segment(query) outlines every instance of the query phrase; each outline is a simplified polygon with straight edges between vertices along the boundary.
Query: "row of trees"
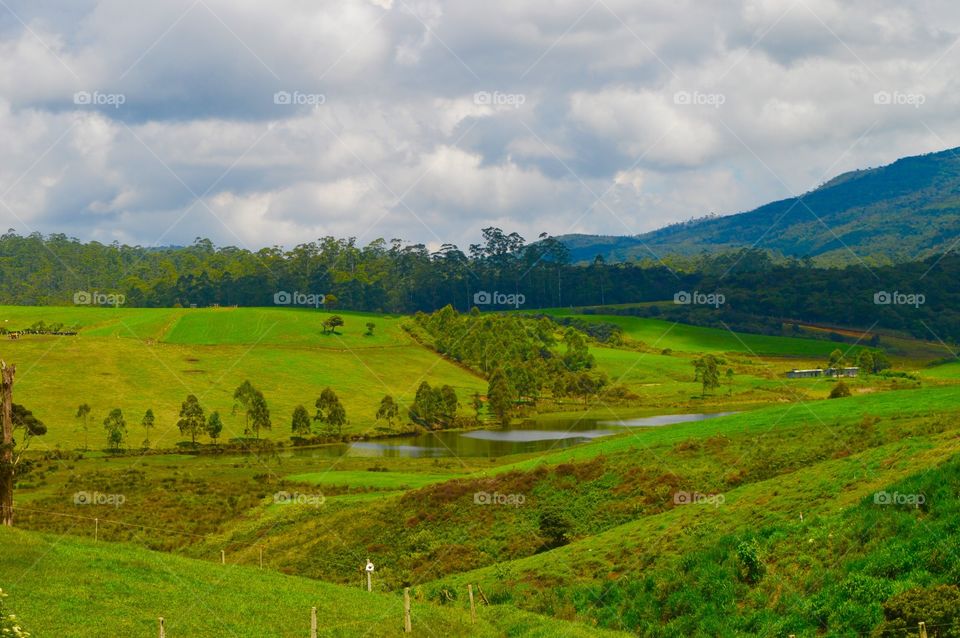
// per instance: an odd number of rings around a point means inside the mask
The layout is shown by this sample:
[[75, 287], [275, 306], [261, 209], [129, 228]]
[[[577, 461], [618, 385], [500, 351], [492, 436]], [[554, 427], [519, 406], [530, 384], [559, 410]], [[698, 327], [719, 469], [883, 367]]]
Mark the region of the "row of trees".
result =
[[[253, 252], [233, 247], [216, 248], [208, 239], [198, 239], [189, 247], [149, 248], [116, 244], [83, 243], [62, 235], [18, 235], [12, 231], [0, 236], [0, 296], [12, 304], [63, 304], [96, 281], [98, 291], [122, 293], [128, 306], [221, 305], [269, 306], [278, 290], [325, 294], [343, 309], [401, 313], [430, 312], [448, 305], [462, 312], [473, 306], [477, 291], [523, 294], [525, 308], [606, 305], [667, 300], [655, 310], [690, 323], [730, 326], [750, 331], [778, 329], [783, 320], [858, 326], [876, 321], [878, 328], [908, 331], [919, 337], [929, 338], [929, 328], [945, 341], [960, 341], [960, 293], [953, 284], [960, 276], [960, 256], [954, 255], [892, 266], [815, 268], [809, 260], [782, 259], [760, 250], [742, 250], [720, 255], [613, 263], [591, 258], [590, 263], [572, 263], [566, 244], [545, 234], [531, 244], [518, 234], [492, 227], [483, 229], [481, 241], [464, 251], [449, 243], [432, 252], [423, 245], [379, 239], [360, 247], [355, 240], [327, 237], [286, 250], [270, 248]], [[672, 304], [674, 294], [680, 291], [720, 291], [727, 301], [719, 308]], [[880, 291], [924, 294], [923, 305], [876, 304], [873, 296]], [[634, 311], [652, 312], [648, 306]]]

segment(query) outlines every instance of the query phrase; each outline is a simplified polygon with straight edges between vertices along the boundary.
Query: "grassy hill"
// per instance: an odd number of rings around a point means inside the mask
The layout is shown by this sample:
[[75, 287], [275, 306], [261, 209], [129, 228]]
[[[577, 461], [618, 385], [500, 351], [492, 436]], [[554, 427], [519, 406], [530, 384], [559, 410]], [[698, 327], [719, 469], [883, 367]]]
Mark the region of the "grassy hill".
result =
[[[165, 618], [166, 636], [212, 636], [300, 638], [309, 635], [311, 607], [317, 607], [320, 636], [402, 636], [403, 632], [402, 598], [391, 593], [367, 592], [358, 587], [344, 587], [253, 568], [196, 561], [117, 544], [96, 543], [70, 538], [47, 536], [3, 528], [0, 532], [3, 559], [0, 563], [0, 580], [22, 625], [35, 636], [69, 636], [73, 638], [99, 638], [103, 636], [156, 636], [159, 616]], [[472, 623], [463, 605], [440, 607], [418, 599], [415, 591], [411, 613], [415, 635], [529, 636], [546, 638], [556, 636], [597, 637], [618, 635], [504, 608], [480, 608], [478, 622]]]
[[[11, 330], [26, 328], [38, 320], [78, 327], [78, 336], [27, 335], [16, 341], [3, 341], [3, 358], [18, 365], [17, 398], [48, 424], [50, 435], [37, 441], [38, 446], [81, 447], [85, 438], [74, 415], [80, 402], [94, 406], [88, 441], [95, 449], [104, 446], [101, 422], [111, 408], [122, 407], [130, 432], [130, 444], [137, 447], [147, 434], [138, 424], [148, 407], [157, 415], [157, 426], [150, 436], [155, 446], [169, 447], [182, 438], [176, 428], [180, 405], [188, 393], [196, 394], [207, 411], [218, 410], [225, 421], [224, 439], [243, 435], [243, 417], [231, 415], [234, 389], [248, 378], [266, 395], [275, 427], [263, 436], [285, 439], [290, 436], [290, 418], [295, 405], [302, 404], [312, 412], [314, 402], [324, 387], [333, 386], [343, 402], [350, 420], [344, 431], [357, 433], [374, 432], [379, 425], [374, 418], [379, 400], [388, 393], [402, 403], [410, 402], [421, 380], [454, 386], [465, 404], [471, 394], [486, 389], [484, 380], [415, 343], [400, 327], [400, 318], [338, 311], [347, 324], [335, 334], [324, 334], [320, 323], [330, 314], [308, 310], [260, 308], [216, 309], [34, 308], [0, 306], [0, 322]], [[373, 336], [365, 336], [367, 321], [375, 323]]]
[[[391, 394], [402, 405], [409, 405], [421, 380], [455, 387], [465, 407], [475, 392], [486, 393], [486, 380], [415, 342], [401, 326], [402, 317], [342, 312], [346, 325], [335, 334], [324, 334], [321, 324], [329, 313], [285, 308], [153, 309], [0, 306], [0, 323], [10, 330], [22, 329], [40, 321], [61, 323], [80, 332], [75, 336], [31, 335], [2, 342], [4, 359], [18, 364], [17, 400], [31, 408], [49, 427], [50, 434], [35, 443], [41, 448], [103, 447], [102, 421], [111, 408], [122, 408], [129, 427], [128, 446], [137, 447], [149, 435], [153, 447], [170, 447], [184, 438], [176, 428], [180, 405], [188, 393], [196, 394], [207, 412], [218, 410], [225, 421], [224, 440], [243, 435], [244, 417], [232, 414], [234, 389], [247, 378], [265, 393], [275, 427], [262, 436], [284, 440], [290, 436], [290, 417], [297, 403], [311, 409], [322, 388], [332, 386], [344, 402], [350, 423], [344, 429], [349, 434], [383, 434], [383, 424], [374, 419], [381, 396]], [[699, 391], [692, 374], [692, 357], [699, 352], [738, 354], [730, 399], [719, 397], [712, 403], [754, 404], [776, 399], [784, 384], [775, 378], [788, 368], [826, 358], [835, 345], [824, 341], [750, 335], [633, 317], [583, 316], [586, 321], [615, 323], [643, 350], [593, 346], [595, 357], [612, 381], [624, 384], [643, 399], [643, 407], [689, 407]], [[80, 403], [89, 403], [94, 411], [86, 434], [74, 416]], [[158, 417], [155, 430], [147, 434], [138, 423], [148, 408]], [[366, 322], [375, 324], [373, 335], [367, 335]]]
[[[334, 635], [354, 632], [369, 600], [369, 627], [377, 636], [396, 631], [397, 591], [413, 584], [423, 613], [441, 635], [583, 635], [594, 625], [648, 635], [844, 635], [869, 633], [882, 619], [884, 606], [897, 594], [956, 580], [956, 556], [932, 541], [954, 539], [960, 445], [956, 378], [952, 363], [922, 370], [921, 379], [865, 377], [851, 382], [854, 397], [822, 401], [834, 382], [821, 379], [785, 380], [783, 370], [823, 358], [833, 342], [742, 335], [634, 317], [582, 316], [587, 321], [614, 321], [624, 329], [624, 344], [590, 347], [601, 369], [639, 395], [628, 411], [648, 413], [751, 408], [739, 414], [658, 428], [640, 427], [573, 448], [495, 458], [334, 458], [309, 449], [303, 454], [229, 456], [53, 454], [41, 459], [17, 492], [18, 524], [35, 532], [7, 536], [14, 560], [0, 563], [0, 582], [29, 629], [58, 636], [59, 619], [43, 618], [41, 609], [80, 615], [82, 624], [93, 626], [120, 594], [131, 598], [130, 631], [143, 632], [157, 615], [179, 619], [201, 600], [218, 617], [232, 619], [231, 602], [241, 611], [234, 635], [252, 635], [255, 605], [272, 605], [264, 620], [278, 623], [277, 636], [303, 632], [297, 614], [325, 597], [324, 615], [341, 609], [346, 624], [327, 627]], [[148, 365], [144, 347], [200, 359], [180, 364], [201, 367], [213, 355], [220, 375], [233, 374], [226, 354], [245, 349], [258, 364], [285, 357], [295, 366], [266, 394], [270, 403], [309, 369], [305, 385], [328, 366], [359, 359], [344, 397], [359, 403], [373, 381], [361, 373], [381, 350], [426, 358], [443, 383], [454, 373], [482, 387], [482, 380], [411, 341], [395, 319], [377, 316], [374, 338], [349, 330], [369, 318], [345, 313], [344, 352], [329, 344], [337, 337], [313, 331], [315, 313], [285, 310], [210, 310], [205, 318], [194, 310], [128, 311], [137, 337], [116, 336], [123, 325], [107, 310], [88, 315], [78, 337], [25, 337], [11, 347], [48, 346], [20, 369], [19, 392], [38, 366], [74, 371], [77, 360], [55, 354], [65, 351], [118, 374], [114, 386], [135, 385], [144, 396], [180, 396], [184, 389], [159, 388], [149, 373], [135, 378], [126, 361]], [[721, 355], [735, 371], [734, 379], [706, 399], [700, 398], [690, 362], [705, 352]], [[479, 584], [492, 603], [477, 627], [463, 627], [466, 583]], [[926, 494], [930, 507], [908, 510], [871, 504], [877, 490]], [[368, 556], [378, 565], [376, 599], [357, 591], [357, 566]], [[125, 495], [123, 505], [78, 506], [72, 497], [79, 491]], [[572, 416], [617, 418], [624, 407], [601, 401]], [[209, 634], [205, 619], [190, 617], [178, 632]], [[88, 583], [104, 587], [87, 610], [80, 601]], [[95, 357], [98, 347], [128, 346], [127, 356]], [[318, 497], [310, 502], [277, 502], [279, 492]], [[677, 495], [707, 495], [710, 504], [685, 504]], [[91, 544], [95, 516], [99, 519], [100, 545]], [[500, 495], [509, 503], [489, 503], [477, 495]], [[58, 393], [73, 386], [54, 378]], [[26, 404], [43, 395], [36, 385]], [[133, 545], [180, 555], [152, 554]], [[223, 549], [229, 565], [217, 564]], [[262, 549], [265, 570], [256, 569]]]
[[[882, 618], [882, 606], [899, 593], [955, 581], [960, 572], [960, 554], [956, 553], [960, 495], [960, 429], [954, 385], [770, 407], [707, 421], [634, 431], [570, 449], [459, 468], [456, 460], [403, 459], [378, 461], [376, 473], [363, 468], [370, 460], [297, 459], [271, 468], [283, 478], [254, 478], [266, 469], [262, 463], [238, 464], [238, 459], [94, 458], [58, 463], [57, 473], [44, 466], [46, 496], [19, 499], [29, 507], [101, 517], [147, 526], [118, 533], [114, 524], [101, 521], [101, 537], [141, 544], [161, 544], [171, 526], [205, 535], [181, 540], [176, 550], [212, 562], [227, 550], [227, 573], [257, 574], [258, 549], [264, 548], [266, 573], [282, 572], [356, 586], [356, 567], [368, 555], [378, 564], [378, 588], [394, 592], [410, 581], [427, 601], [462, 610], [466, 583], [479, 584], [493, 604], [488, 618], [513, 617], [516, 605], [530, 612], [647, 635], [866, 635]], [[120, 508], [79, 509], [66, 503], [76, 487], [123, 491], [129, 500]], [[102, 577], [124, 592], [140, 587], [127, 581], [148, 578], [94, 562], [75, 566], [83, 578]], [[277, 504], [269, 495], [277, 489], [328, 495], [320, 507]], [[55, 528], [42, 516], [28, 518], [21, 524], [73, 535], [91, 535], [90, 522], [67, 521]], [[543, 512], [555, 512], [566, 522], [567, 545], [552, 550]], [[874, 504], [878, 492], [925, 495], [922, 508]], [[203, 516], [203, 510], [219, 510], [224, 518], [215, 528], [192, 529], [177, 521]], [[516, 505], [478, 504], [476, 493], [524, 496]], [[702, 504], [677, 502], [677, 493], [707, 495], [715, 500]], [[40, 571], [24, 588], [32, 602], [40, 580], [57, 576]], [[144, 473], [141, 486], [117, 482], [136, 467]], [[41, 546], [16, 561], [26, 566], [52, 548]], [[52, 552], [50, 560], [71, 570], [75, 560]], [[231, 511], [225, 504], [245, 492], [254, 496]], [[178, 509], [161, 502], [163, 491], [182, 498]], [[743, 573], [754, 556], [759, 562], [753, 577]], [[0, 582], [10, 591], [10, 575], [0, 566]], [[203, 569], [224, 570], [217, 564], [185, 562]], [[127, 549], [111, 549], [111, 560], [125, 558]], [[146, 606], [144, 623], [155, 613]]]
[[826, 261], [848, 263], [857, 261], [853, 254], [871, 261], [887, 262], [921, 259], [950, 249], [960, 227], [960, 159], [955, 148], [940, 152], [901, 159], [887, 166], [844, 173], [802, 196], [769, 203], [751, 211], [667, 227], [635, 237], [600, 237], [577, 235], [562, 238], [576, 261], [592, 261], [599, 253], [609, 261], [649, 258], [651, 251], [658, 255], [680, 254], [691, 255], [706, 251], [719, 251], [754, 246], [797, 256], [816, 256]]

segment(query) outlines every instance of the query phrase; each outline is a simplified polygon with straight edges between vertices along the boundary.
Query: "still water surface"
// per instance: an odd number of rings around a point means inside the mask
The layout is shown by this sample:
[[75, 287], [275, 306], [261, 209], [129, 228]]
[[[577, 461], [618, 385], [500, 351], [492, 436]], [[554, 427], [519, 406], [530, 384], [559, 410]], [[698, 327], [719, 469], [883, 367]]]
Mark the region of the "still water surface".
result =
[[550, 419], [530, 420], [505, 428], [455, 432], [430, 432], [413, 436], [384, 438], [375, 440], [325, 446], [294, 451], [293, 454], [321, 457], [349, 456], [354, 457], [498, 457], [511, 454], [538, 452], [565, 448], [601, 437], [621, 433], [625, 428], [654, 427], [704, 420], [728, 415], [734, 412], [663, 415], [616, 421], [591, 419], [569, 420]]

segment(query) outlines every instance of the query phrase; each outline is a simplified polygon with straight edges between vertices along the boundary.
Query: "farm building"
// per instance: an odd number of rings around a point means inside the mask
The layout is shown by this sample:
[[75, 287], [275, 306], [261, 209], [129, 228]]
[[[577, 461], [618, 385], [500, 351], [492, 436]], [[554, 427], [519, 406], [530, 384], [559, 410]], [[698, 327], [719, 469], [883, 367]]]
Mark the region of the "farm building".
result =
[[859, 367], [845, 367], [841, 368], [828, 368], [824, 370], [824, 375], [830, 377], [856, 377], [859, 371]]
[[823, 376], [824, 369], [818, 368], [816, 369], [793, 369], [787, 373], [787, 378], [810, 378]]
[[847, 377], [851, 378], [857, 376], [859, 371], [859, 367], [846, 367], [842, 368], [830, 368], [824, 369], [820, 368], [812, 369], [794, 369], [788, 372], [786, 376], [789, 378], [805, 378], [828, 377]]

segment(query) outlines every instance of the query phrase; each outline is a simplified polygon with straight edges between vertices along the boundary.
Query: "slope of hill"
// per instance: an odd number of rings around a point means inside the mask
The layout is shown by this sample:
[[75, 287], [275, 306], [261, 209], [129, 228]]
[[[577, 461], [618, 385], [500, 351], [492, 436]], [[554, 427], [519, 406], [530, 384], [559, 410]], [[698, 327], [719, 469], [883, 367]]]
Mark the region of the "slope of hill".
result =
[[[567, 601], [565, 615], [650, 636], [786, 636], [913, 635], [920, 619], [949, 635], [958, 628], [944, 601], [936, 601], [937, 586], [956, 584], [960, 561], [956, 552], [960, 469], [958, 439], [947, 418], [934, 418], [921, 427], [930, 434], [919, 439], [906, 439], [846, 456], [840, 455], [767, 480], [712, 492], [707, 485], [699, 500], [635, 520], [552, 551], [441, 579], [432, 589], [435, 596], [478, 581], [495, 601], [553, 614]], [[909, 596], [917, 601], [908, 613], [896, 602]]]
[[[165, 618], [166, 636], [232, 636], [236, 638], [299, 637], [309, 635], [311, 607], [317, 607], [320, 636], [403, 636], [402, 599], [395, 595], [339, 586], [253, 568], [196, 561], [112, 543], [95, 543], [70, 538], [47, 536], [3, 528], [0, 532], [4, 560], [0, 564], [0, 578], [22, 625], [35, 636], [67, 636], [78, 638], [157, 635], [158, 617]], [[415, 591], [411, 615], [416, 634], [427, 635], [498, 637], [503, 636], [614, 636], [618, 635], [505, 608], [480, 609], [478, 621], [472, 624], [465, 607], [439, 607], [416, 599]]]
[[769, 203], [751, 211], [675, 225], [634, 237], [614, 237], [577, 235], [562, 237], [575, 261], [589, 261], [599, 254], [609, 260], [623, 260], [673, 254], [696, 254], [704, 250], [713, 252], [752, 246], [781, 252], [786, 255], [819, 257], [823, 261], [850, 263], [858, 260], [851, 252], [864, 259], [874, 258], [880, 261], [905, 261], [942, 253], [951, 247], [960, 229], [960, 155], [955, 148], [940, 152], [901, 159], [882, 167], [845, 173], [803, 195]]
[[[243, 436], [245, 424], [242, 414], [234, 414], [233, 391], [247, 378], [266, 395], [274, 427], [261, 436], [286, 440], [290, 435], [291, 414], [298, 403], [313, 413], [314, 402], [326, 385], [334, 389], [343, 402], [349, 421], [343, 431], [351, 434], [372, 433], [384, 424], [374, 419], [380, 399], [388, 393], [406, 406], [412, 399], [421, 380], [454, 386], [464, 403], [472, 393], [486, 389], [486, 381], [415, 342], [401, 327], [398, 317], [338, 311], [346, 323], [334, 333], [325, 333], [321, 324], [330, 312], [281, 308], [171, 309], [1, 306], [0, 324], [13, 330], [26, 328], [41, 320], [79, 330], [76, 336], [32, 335], [2, 342], [3, 359], [18, 365], [17, 397], [48, 425], [49, 435], [35, 440], [35, 448], [104, 446], [103, 420], [112, 408], [122, 408], [129, 432], [128, 446], [139, 447], [144, 438], [151, 439], [152, 447], [170, 447], [183, 438], [177, 429], [180, 406], [188, 394], [196, 395], [207, 412], [218, 410], [224, 421], [223, 440]], [[75, 415], [79, 404], [87, 403], [94, 408], [85, 432]], [[157, 422], [151, 433], [139, 426], [146, 409], [153, 409]], [[374, 323], [373, 334], [367, 334], [366, 322]]]

